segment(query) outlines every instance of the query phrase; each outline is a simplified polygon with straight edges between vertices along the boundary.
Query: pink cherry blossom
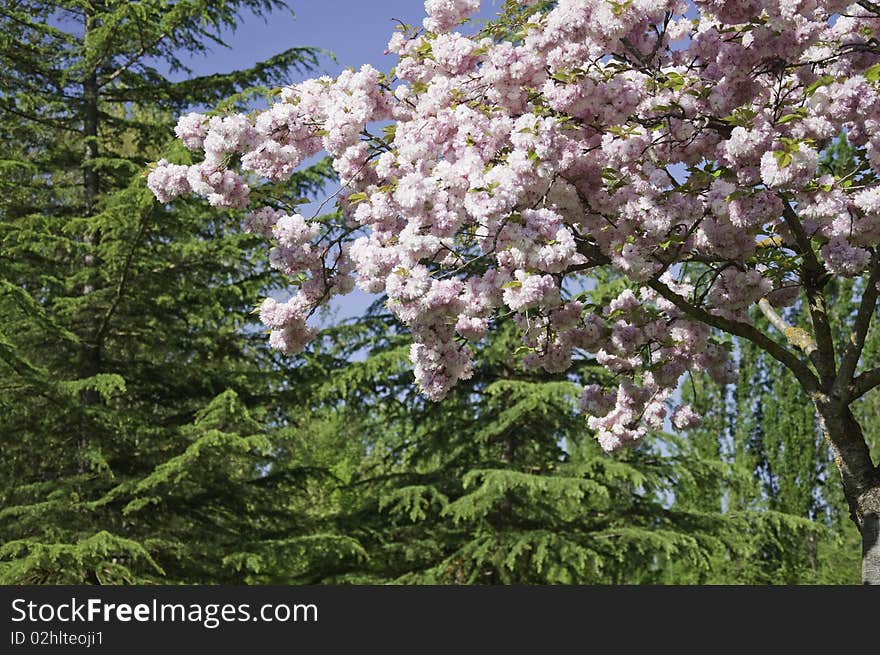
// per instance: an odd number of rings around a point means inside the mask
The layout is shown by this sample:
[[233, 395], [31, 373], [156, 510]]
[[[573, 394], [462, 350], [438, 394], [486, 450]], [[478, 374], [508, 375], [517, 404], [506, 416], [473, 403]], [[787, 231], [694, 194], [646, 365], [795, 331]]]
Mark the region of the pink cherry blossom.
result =
[[[700, 425], [695, 409], [677, 402], [676, 390], [687, 372], [704, 372], [723, 385], [735, 380], [736, 367], [722, 332], [757, 341], [806, 380], [822, 373], [784, 332], [761, 339], [754, 318], [757, 309], [814, 304], [828, 275], [876, 277], [880, 229], [880, 56], [874, 46], [878, 17], [863, 3], [800, 1], [559, 0], [546, 9], [530, 0], [511, 5], [531, 14], [515, 28], [517, 39], [496, 39], [466, 22], [480, 7], [478, 0], [426, 0], [423, 28], [398, 31], [385, 43], [396, 58], [394, 77], [368, 66], [284, 87], [268, 107], [251, 115], [184, 115], [174, 131], [198, 162], [188, 166], [159, 161], [146, 183], [162, 203], [192, 192], [215, 206], [245, 210], [244, 229], [266, 238], [270, 264], [290, 276], [293, 293], [288, 301], [266, 300], [259, 308], [273, 347], [299, 353], [316, 333], [308, 320], [323, 303], [355, 287], [387, 295], [387, 306], [412, 333], [411, 359], [419, 387], [436, 401], [473, 373], [471, 345], [507, 319], [521, 330], [523, 365], [564, 372], [579, 357], [590, 356], [616, 376], [612, 388], [585, 387], [580, 404], [603, 449], [635, 445], [669, 421], [681, 431]], [[321, 150], [330, 156], [341, 187], [336, 195], [343, 218], [323, 219], [288, 211], [272, 190]], [[849, 139], [856, 172], [833, 171], [824, 160], [835, 139]], [[609, 272], [625, 289], [614, 298], [569, 290], [587, 288], [596, 269]]]

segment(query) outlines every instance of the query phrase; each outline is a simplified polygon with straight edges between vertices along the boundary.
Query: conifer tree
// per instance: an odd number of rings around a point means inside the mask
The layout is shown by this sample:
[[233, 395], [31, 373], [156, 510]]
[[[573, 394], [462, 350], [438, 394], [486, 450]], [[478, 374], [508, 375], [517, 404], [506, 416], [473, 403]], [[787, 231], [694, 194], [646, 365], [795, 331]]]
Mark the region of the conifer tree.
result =
[[512, 355], [513, 330], [504, 331], [488, 340], [473, 377], [440, 403], [428, 402], [412, 388], [412, 373], [407, 364], [407, 334], [388, 334], [388, 317], [381, 314], [327, 331], [319, 340], [323, 347], [306, 351], [307, 366], [336, 371], [315, 393], [308, 421], [319, 415], [356, 447], [346, 461], [339, 506], [332, 508], [338, 533], [355, 538], [364, 552], [330, 569], [315, 582], [434, 584], [629, 584], [633, 583], [758, 582], [735, 577], [734, 564], [754, 557], [762, 535], [796, 541], [821, 530], [806, 519], [757, 507], [727, 514], [703, 496], [701, 505], [688, 502], [687, 491], [719, 490], [732, 479], [731, 468], [711, 453], [700, 454], [672, 435], [657, 435], [656, 449], [643, 447], [610, 457], [603, 453], [577, 409], [579, 385], [608, 373], [587, 359], [567, 376], [523, 369]]
[[[267, 441], [266, 428], [284, 421], [275, 407], [293, 388], [250, 321], [254, 299], [278, 286], [253, 237], [242, 233], [239, 214], [196, 202], [168, 207], [156, 202], [145, 186], [144, 164], [167, 153], [176, 112], [226, 99], [226, 107], [243, 107], [247, 100], [317, 63], [317, 50], [295, 47], [247, 70], [171, 81], [193, 55], [204, 55], [248, 11], [264, 16], [283, 5], [275, 0], [38, 2], [12, 0], [0, 8], [0, 149], [0, 389], [0, 580], [7, 583], [111, 583], [153, 580], [196, 582], [236, 581], [235, 553], [247, 551], [254, 542], [290, 533], [288, 523], [296, 518], [296, 489], [316, 474], [295, 466], [285, 474], [283, 446]], [[279, 198], [292, 203], [324, 183], [328, 169], [321, 165], [293, 177]], [[264, 479], [258, 471], [274, 461], [278, 476]]]
[[[755, 351], [745, 346], [740, 354], [740, 384], [734, 388], [719, 387], [697, 374], [682, 387], [683, 396], [708, 417], [701, 427], [690, 431], [680, 440], [686, 452], [695, 452], [729, 471], [713, 482], [684, 480], [675, 490], [676, 501], [686, 507], [692, 506], [730, 516], [746, 514], [762, 519], [753, 523], [753, 529], [743, 534], [751, 554], [748, 558], [715, 560], [709, 576], [691, 577], [694, 572], [682, 569], [677, 573], [692, 581], [731, 584], [821, 584], [858, 582], [859, 561], [853, 556], [857, 549], [842, 524], [844, 506], [835, 486], [826, 483], [829, 464], [811, 415], [788, 380]], [[812, 442], [816, 447], [801, 449], [799, 445]], [[810, 529], [803, 529], [805, 520], [811, 521]]]
[[[330, 80], [312, 80], [280, 90], [279, 100], [254, 117], [239, 115], [206, 126], [201, 118], [181, 117], [181, 139], [206, 159], [196, 166], [159, 161], [148, 185], [163, 202], [192, 193], [223, 203], [246, 205], [251, 180], [265, 179], [253, 207], [276, 230], [278, 262], [302, 287], [290, 303], [265, 302], [260, 311], [272, 345], [289, 354], [299, 353], [315, 334], [307, 319], [326, 301], [355, 287], [389, 293], [389, 308], [412, 331], [415, 380], [429, 399], [440, 400], [473, 372], [473, 349], [460, 341], [478, 341], [496, 319], [513, 318], [521, 329], [524, 345], [545, 344], [524, 361], [556, 372], [571, 364], [575, 348], [584, 348], [618, 375], [611, 387], [586, 389], [591, 424], [607, 452], [638, 443], [652, 430], [659, 430], [686, 371], [706, 371], [720, 384], [734, 379], [733, 362], [718, 333], [747, 340], [790, 370], [813, 407], [837, 466], [851, 518], [863, 541], [862, 580], [880, 585], [880, 472], [851, 406], [880, 385], [880, 370], [862, 356], [877, 311], [880, 271], [878, 248], [880, 72], [874, 29], [880, 6], [862, 1], [841, 18], [840, 3], [678, 3], [506, 2], [505, 19], [477, 33], [459, 28], [480, 8], [480, 1], [429, 1], [421, 28], [403, 27], [387, 44], [400, 57], [392, 78], [367, 65]], [[324, 151], [343, 181], [339, 205], [347, 220], [327, 222], [276, 211], [260, 202], [294, 165]], [[613, 270], [629, 279], [630, 287], [604, 307], [562, 302], [566, 285], [584, 284], [596, 269]], [[848, 280], [861, 298], [854, 319], [832, 327], [829, 306], [833, 284]], [[843, 132], [859, 165], [843, 177], [821, 171], [821, 157]], [[701, 417], [688, 405], [674, 405], [671, 421], [678, 428], [697, 425]], [[788, 323], [782, 313], [798, 301], [810, 311], [809, 330]], [[772, 329], [756, 327], [751, 310], [759, 309]], [[835, 347], [835, 331], [850, 331], [845, 347]], [[393, 121], [377, 135], [369, 130], [377, 121]]]

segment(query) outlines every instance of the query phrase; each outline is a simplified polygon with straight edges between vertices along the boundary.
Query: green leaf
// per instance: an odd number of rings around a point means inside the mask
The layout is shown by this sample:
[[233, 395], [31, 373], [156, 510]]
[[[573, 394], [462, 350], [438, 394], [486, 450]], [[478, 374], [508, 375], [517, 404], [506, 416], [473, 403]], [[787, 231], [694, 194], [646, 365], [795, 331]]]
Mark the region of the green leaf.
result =
[[664, 80], [661, 84], [661, 88], [668, 88], [677, 91], [683, 89], [687, 82], [686, 79], [680, 74], [674, 71], [670, 71], [663, 73]]
[[804, 106], [796, 110], [795, 112], [784, 115], [778, 119], [777, 124], [782, 124], [790, 122], [796, 120], [800, 120], [807, 116], [807, 110]]
[[829, 75], [823, 75], [815, 81], [808, 86], [806, 88], [804, 92], [805, 97], [809, 98], [820, 88], [829, 84], [834, 81], [833, 76]]
[[873, 83], [880, 81], [880, 64], [875, 64], [865, 70], [864, 76], [867, 81]]

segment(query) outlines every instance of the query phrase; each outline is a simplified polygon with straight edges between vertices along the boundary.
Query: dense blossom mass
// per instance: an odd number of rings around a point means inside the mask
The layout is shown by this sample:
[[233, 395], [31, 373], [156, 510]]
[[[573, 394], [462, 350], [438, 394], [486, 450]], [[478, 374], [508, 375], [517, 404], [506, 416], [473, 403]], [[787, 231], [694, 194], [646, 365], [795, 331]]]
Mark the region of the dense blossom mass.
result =
[[[522, 328], [526, 364], [556, 372], [570, 367], [574, 353], [587, 353], [615, 374], [616, 388], [585, 387], [581, 404], [604, 449], [635, 443], [668, 420], [679, 430], [699, 424], [691, 407], [674, 405], [674, 390], [688, 370], [703, 370], [720, 383], [733, 380], [732, 359], [712, 328], [734, 332], [751, 323], [750, 308], [764, 299], [777, 308], [793, 304], [801, 293], [803, 267], [845, 277], [865, 275], [880, 237], [880, 100], [878, 96], [880, 20], [870, 5], [804, 0], [760, 1], [560, 0], [548, 11], [533, 2], [508, 3], [509, 32], [468, 30], [463, 24], [479, 7], [479, 0], [427, 0], [423, 27], [396, 31], [386, 48], [399, 58], [392, 74], [368, 66], [282, 88], [269, 108], [250, 116], [188, 114], [178, 122], [177, 135], [188, 148], [204, 154], [200, 163], [186, 167], [161, 160], [149, 175], [149, 186], [163, 203], [192, 191], [216, 206], [247, 209], [246, 228], [272, 241], [270, 261], [299, 287], [287, 303], [267, 298], [259, 309], [273, 345], [288, 353], [300, 352], [314, 334], [306, 321], [320, 304], [355, 287], [387, 295], [387, 305], [412, 331], [411, 357], [419, 386], [430, 399], [441, 399], [457, 381], [471, 376], [471, 347], [498, 321], [509, 317]], [[338, 198], [345, 219], [303, 216], [271, 199], [271, 182], [285, 180], [306, 157], [326, 151], [343, 185]], [[606, 304], [575, 293], [600, 266], [626, 278], [629, 288]], [[823, 162], [823, 154], [840, 138], [855, 148], [856, 169], [840, 172]], [[261, 185], [260, 204], [248, 200], [254, 185]]]

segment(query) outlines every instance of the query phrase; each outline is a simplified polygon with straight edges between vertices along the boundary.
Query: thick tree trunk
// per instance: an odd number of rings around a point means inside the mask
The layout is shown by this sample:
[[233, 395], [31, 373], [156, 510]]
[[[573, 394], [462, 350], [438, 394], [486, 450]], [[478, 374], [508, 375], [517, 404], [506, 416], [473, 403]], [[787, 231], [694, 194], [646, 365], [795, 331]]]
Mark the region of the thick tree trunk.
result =
[[845, 497], [849, 507], [851, 517], [862, 537], [862, 583], [868, 585], [880, 585], [880, 468], [873, 464], [861, 427], [847, 405], [824, 396], [816, 396], [815, 400], [824, 434], [831, 447], [837, 467], [841, 475]]
[[863, 512], [861, 529], [862, 541], [862, 580], [864, 584], [875, 585], [880, 584], [880, 485], [871, 490], [870, 498], [866, 498], [862, 508]]

